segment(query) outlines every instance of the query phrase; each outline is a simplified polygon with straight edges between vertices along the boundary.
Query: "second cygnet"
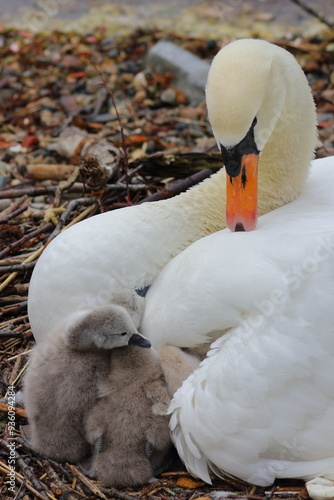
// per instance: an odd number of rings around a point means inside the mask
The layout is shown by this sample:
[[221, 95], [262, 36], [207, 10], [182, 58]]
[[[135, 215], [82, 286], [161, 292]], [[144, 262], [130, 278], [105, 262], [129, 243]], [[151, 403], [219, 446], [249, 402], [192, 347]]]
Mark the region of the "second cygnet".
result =
[[155, 475], [163, 471], [170, 463], [174, 455], [169, 428], [169, 418], [167, 414], [170, 399], [164, 377], [157, 354], [153, 348], [146, 350], [132, 347], [117, 349], [112, 352], [111, 369], [107, 378], [99, 384], [99, 392], [101, 397], [95, 406], [90, 411], [87, 418], [86, 427], [87, 439], [95, 449], [90, 461], [83, 464], [86, 472], [106, 485], [127, 486], [135, 486], [146, 482]]

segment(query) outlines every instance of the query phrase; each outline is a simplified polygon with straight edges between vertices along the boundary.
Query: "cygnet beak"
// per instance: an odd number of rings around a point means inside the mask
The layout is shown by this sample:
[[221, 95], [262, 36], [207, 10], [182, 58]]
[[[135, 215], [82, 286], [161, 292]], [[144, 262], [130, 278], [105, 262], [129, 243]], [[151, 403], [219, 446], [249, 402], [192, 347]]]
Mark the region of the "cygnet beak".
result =
[[150, 341], [141, 335], [137, 333], [134, 333], [130, 338], [128, 342], [129, 345], [134, 345], [146, 348], [152, 347]]

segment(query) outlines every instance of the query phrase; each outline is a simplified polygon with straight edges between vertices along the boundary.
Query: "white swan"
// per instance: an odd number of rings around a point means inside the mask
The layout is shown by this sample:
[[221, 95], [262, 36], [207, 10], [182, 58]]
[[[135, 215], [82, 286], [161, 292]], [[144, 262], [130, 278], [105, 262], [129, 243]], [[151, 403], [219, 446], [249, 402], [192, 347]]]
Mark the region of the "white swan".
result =
[[[115, 291], [123, 287], [137, 289], [151, 284], [168, 261], [196, 240], [225, 227], [225, 170], [222, 170], [198, 186], [170, 200], [149, 203], [102, 214], [83, 221], [62, 233], [50, 243], [38, 261], [32, 276], [28, 299], [28, 312], [33, 333], [37, 341], [60, 328], [68, 316], [74, 311], [102, 305], [108, 302]], [[305, 90], [306, 80], [301, 79], [302, 72], [291, 56], [287, 55], [288, 72], [286, 76], [289, 92], [281, 84], [281, 74], [284, 70], [279, 56], [281, 52], [279, 48], [274, 58], [264, 42], [258, 42], [262, 65], [248, 56], [241, 62], [246, 74], [245, 80], [239, 79], [237, 60], [235, 69], [222, 84], [224, 91], [222, 98], [224, 106], [217, 105], [216, 115], [211, 109], [210, 118], [215, 128], [217, 119], [224, 134], [217, 141], [228, 146], [246, 134], [256, 113], [259, 120], [254, 130], [258, 148], [263, 149], [259, 161], [259, 214], [265, 213], [296, 198], [303, 187], [314, 149], [316, 136], [314, 127], [315, 113], [310, 94]], [[252, 89], [255, 93], [255, 101], [241, 100], [237, 89], [240, 85], [243, 90]], [[231, 83], [235, 88], [233, 99], [227, 92]], [[268, 164], [274, 158], [276, 168], [268, 172]], [[241, 121], [241, 126], [237, 131], [233, 126], [234, 120]], [[275, 94], [275, 106], [272, 110], [271, 92]], [[289, 127], [289, 136], [285, 132], [284, 125], [287, 120]], [[240, 111], [240, 105], [247, 113], [247, 118]], [[289, 175], [290, 183], [287, 188], [285, 180]], [[219, 113], [218, 108], [223, 110], [226, 105], [226, 113]], [[211, 105], [208, 93], [209, 109], [217, 104]], [[230, 58], [235, 59], [232, 51]]]
[[[226, 229], [197, 241], [172, 260], [161, 273], [148, 292], [140, 331], [156, 345], [166, 343], [193, 348], [215, 339], [207, 357], [176, 393], [171, 408], [173, 437], [179, 453], [191, 473], [210, 483], [209, 468], [219, 475], [225, 472], [258, 485], [267, 485], [281, 477], [317, 478], [307, 486], [313, 498], [322, 498], [332, 491], [319, 483], [318, 476], [334, 479], [334, 189], [334, 157], [313, 161], [311, 173], [301, 194], [296, 200], [261, 217], [256, 231], [232, 233]], [[271, 189], [283, 190], [282, 181], [288, 190], [305, 175], [305, 169], [299, 162], [299, 155], [314, 142], [315, 130], [314, 107], [305, 78], [295, 60], [284, 50], [262, 41], [242, 40], [231, 44], [221, 50], [213, 62], [208, 78], [207, 97], [209, 116], [215, 136], [225, 155], [238, 157], [238, 144], [247, 136], [253, 138], [262, 158], [267, 153], [260, 176], [271, 178]], [[279, 155], [286, 155], [286, 145], [297, 148], [286, 162], [285, 175], [278, 180], [282, 173]], [[300, 141], [300, 130], [307, 131], [308, 138]]]

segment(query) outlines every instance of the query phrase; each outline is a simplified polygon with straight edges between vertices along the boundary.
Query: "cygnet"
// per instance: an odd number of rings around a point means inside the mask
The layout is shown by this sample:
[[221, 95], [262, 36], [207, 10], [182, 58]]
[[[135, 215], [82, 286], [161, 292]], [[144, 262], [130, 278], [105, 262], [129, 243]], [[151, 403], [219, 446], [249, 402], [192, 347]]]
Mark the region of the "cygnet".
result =
[[169, 417], [167, 411], [170, 401], [166, 383], [157, 353], [153, 348], [146, 350], [131, 346], [113, 350], [111, 356], [111, 369], [107, 378], [98, 384], [101, 398], [89, 412], [86, 423], [86, 438], [95, 449], [90, 461], [84, 464], [85, 470], [90, 476], [95, 477], [105, 485], [128, 486], [134, 486], [145, 483], [155, 475], [166, 469], [173, 458], [175, 452], [172, 446], [169, 428]]
[[24, 396], [25, 406], [30, 426], [23, 430], [33, 450], [48, 458], [60, 461], [76, 462], [84, 458], [90, 451], [90, 446], [85, 437], [84, 428], [85, 415], [95, 406], [98, 394], [97, 385], [109, 375], [112, 349], [132, 344], [143, 347], [150, 347], [149, 341], [139, 334], [137, 330], [146, 300], [131, 290], [123, 290], [113, 296], [113, 303], [90, 311], [81, 311], [74, 314], [71, 320], [64, 329], [35, 346], [31, 355], [27, 372], [24, 379]]

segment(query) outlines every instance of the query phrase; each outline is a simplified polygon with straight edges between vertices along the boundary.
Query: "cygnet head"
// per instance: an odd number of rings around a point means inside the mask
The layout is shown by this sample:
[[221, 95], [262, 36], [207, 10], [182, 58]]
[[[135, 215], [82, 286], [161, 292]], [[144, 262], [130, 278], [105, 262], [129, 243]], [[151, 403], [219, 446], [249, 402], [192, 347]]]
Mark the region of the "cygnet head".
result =
[[[244, 190], [249, 204], [243, 212], [256, 208], [257, 195], [247, 189], [252, 189], [253, 177], [257, 178], [257, 164], [259, 168], [259, 207], [262, 214], [261, 203], [267, 206], [267, 211], [282, 205], [294, 199], [301, 192], [314, 153], [317, 135], [315, 107], [306, 77], [294, 57], [285, 50], [273, 44], [260, 40], [245, 39], [233, 42], [221, 49], [213, 60], [208, 77], [206, 92], [206, 99], [209, 119], [228, 174], [227, 185], [227, 221], [229, 228], [229, 187], [234, 190], [230, 195], [236, 197], [238, 206], [232, 206], [230, 212], [241, 209], [240, 191]], [[251, 195], [254, 199], [254, 205], [249, 200]], [[237, 178], [241, 179], [237, 186]]]
[[125, 307], [113, 303], [102, 307], [97, 308], [87, 313], [87, 311], [78, 313], [76, 320], [70, 322], [67, 331], [68, 344], [71, 348], [81, 350], [108, 349], [112, 349], [128, 345], [136, 345], [142, 347], [150, 347], [150, 342], [146, 339], [138, 332], [133, 320], [129, 313]]

